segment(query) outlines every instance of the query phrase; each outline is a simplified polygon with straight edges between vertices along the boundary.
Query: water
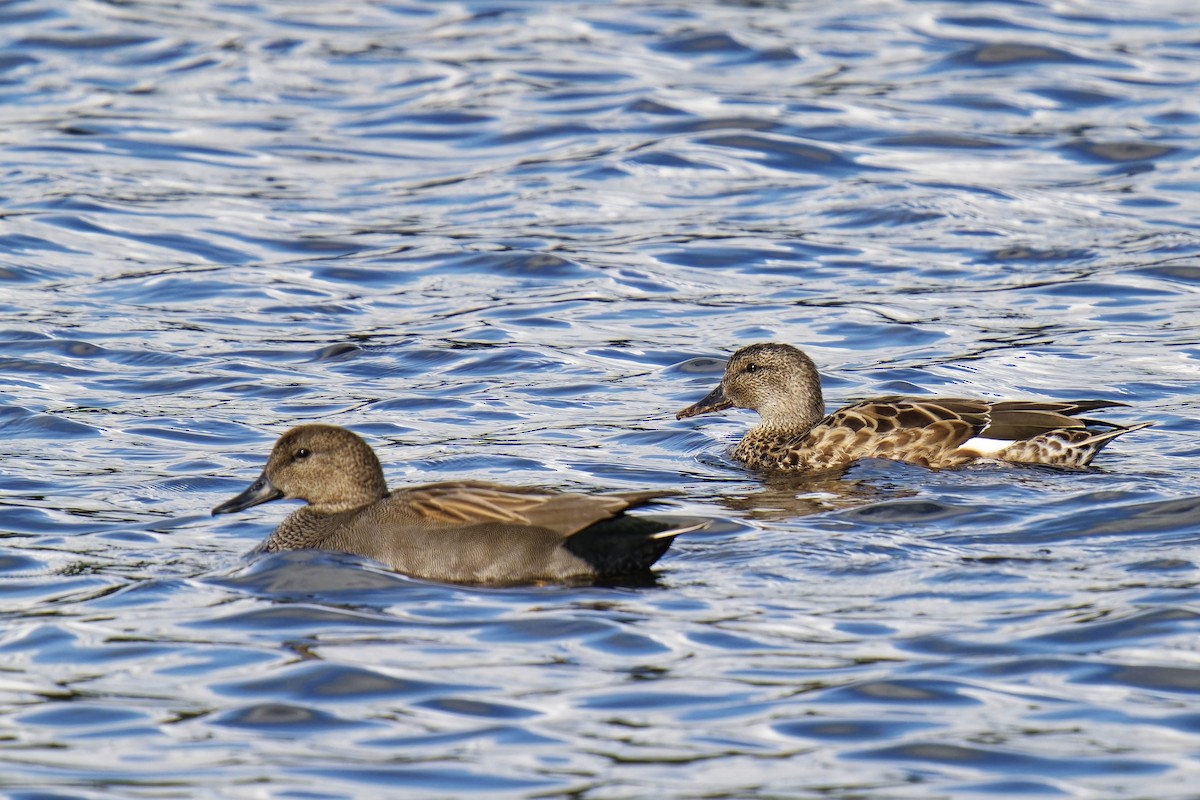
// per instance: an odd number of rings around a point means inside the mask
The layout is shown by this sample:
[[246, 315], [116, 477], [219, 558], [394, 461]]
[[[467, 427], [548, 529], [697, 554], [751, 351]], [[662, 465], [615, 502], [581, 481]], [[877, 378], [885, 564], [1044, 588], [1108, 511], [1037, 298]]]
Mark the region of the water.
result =
[[[1200, 12], [1189, 2], [465, 2], [56, 3], [33, 0], [0, 4], [0, 187], [0, 533], [0, 786], [9, 797], [871, 797], [1194, 797], [1200, 774], [1199, 468], [1200, 220]], [[665, 555], [654, 586], [483, 589], [420, 583], [346, 556], [306, 553], [245, 557], [287, 510], [276, 505], [213, 520], [207, 511], [248, 484], [283, 429], [313, 419], [353, 427], [378, 448], [393, 486], [462, 476], [573, 489], [680, 489], [676, 511], [715, 519]], [[938, 473], [903, 464], [863, 463], [841, 479], [765, 479], [729, 461], [728, 448], [752, 420], [745, 411], [677, 423], [672, 415], [713, 387], [723, 357], [747, 342], [775, 339], [802, 345], [821, 365], [831, 403], [891, 392], [1124, 400], [1111, 419], [1156, 425], [1116, 441], [1087, 473], [981, 467]]]

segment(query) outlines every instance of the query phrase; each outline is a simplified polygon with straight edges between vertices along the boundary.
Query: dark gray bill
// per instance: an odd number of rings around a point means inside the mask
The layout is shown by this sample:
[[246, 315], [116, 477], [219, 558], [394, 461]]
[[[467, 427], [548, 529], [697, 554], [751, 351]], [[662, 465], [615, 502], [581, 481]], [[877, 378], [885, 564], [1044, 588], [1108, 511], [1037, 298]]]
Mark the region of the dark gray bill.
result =
[[212, 510], [213, 515], [237, 512], [260, 504], [279, 499], [284, 496], [283, 492], [272, 485], [264, 473], [244, 491], [231, 499], [219, 505]]
[[681, 419], [723, 410], [729, 408], [733, 405], [724, 395], [723, 388], [720, 384], [701, 400], [677, 413], [677, 419]]

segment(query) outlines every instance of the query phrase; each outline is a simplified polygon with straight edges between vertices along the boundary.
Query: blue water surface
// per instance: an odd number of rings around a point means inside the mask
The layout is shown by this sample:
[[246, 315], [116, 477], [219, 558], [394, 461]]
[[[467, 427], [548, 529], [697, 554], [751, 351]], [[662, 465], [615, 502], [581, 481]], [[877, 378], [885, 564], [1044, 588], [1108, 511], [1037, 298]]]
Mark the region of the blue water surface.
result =
[[[11, 798], [672, 797], [747, 798], [1194, 798], [1200, 785], [1200, 11], [1194, 1], [568, 2], [269, 0], [253, 3], [17, 0], [0, 5], [0, 610], [0, 791]], [[483, 588], [427, 584], [337, 553], [246, 554], [289, 510], [278, 504], [214, 520], [208, 511], [252, 481], [279, 433], [308, 420], [351, 426], [379, 451], [392, 486], [465, 477], [579, 490], [677, 489], [675, 512], [713, 518], [711, 528], [677, 541], [649, 585]], [[762, 339], [799, 344], [819, 363], [830, 403], [889, 393], [1123, 401], [1108, 418], [1155, 425], [1115, 441], [1088, 472], [982, 466], [936, 472], [893, 462], [863, 462], [841, 477], [760, 476], [729, 459], [750, 412], [676, 421], [673, 413], [712, 389], [730, 351]]]

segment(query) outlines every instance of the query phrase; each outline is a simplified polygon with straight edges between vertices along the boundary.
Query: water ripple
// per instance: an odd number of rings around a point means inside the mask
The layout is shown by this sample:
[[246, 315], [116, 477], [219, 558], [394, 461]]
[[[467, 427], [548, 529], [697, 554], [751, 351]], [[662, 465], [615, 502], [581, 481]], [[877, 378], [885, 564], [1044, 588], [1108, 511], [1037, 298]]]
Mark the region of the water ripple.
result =
[[[0, 433], [0, 526], [7, 790], [25, 796], [136, 791], [211, 796], [690, 796], [946, 796], [1185, 797], [1194, 793], [1197, 602], [1198, 256], [1195, 161], [1200, 15], [1183, 0], [1137, 6], [1003, 3], [494, 3], [68, 4], [32, 0], [0, 6], [0, 95], [5, 105], [5, 215], [0, 237]], [[710, 529], [680, 537], [644, 584], [490, 589], [423, 583], [341, 554], [253, 552], [293, 502], [214, 519], [208, 511], [257, 476], [276, 436], [301, 420], [350, 425], [377, 448], [391, 486], [477, 478], [585, 491], [675, 489], [666, 513], [712, 518]], [[755, 417], [747, 411], [677, 422], [673, 413], [712, 390], [733, 348], [768, 338], [801, 344], [820, 365], [828, 405], [886, 393], [1121, 400], [1114, 421], [1156, 425], [1115, 441], [1087, 472], [987, 467], [941, 471], [868, 460], [839, 475], [761, 476], [732, 461], [728, 450]]]

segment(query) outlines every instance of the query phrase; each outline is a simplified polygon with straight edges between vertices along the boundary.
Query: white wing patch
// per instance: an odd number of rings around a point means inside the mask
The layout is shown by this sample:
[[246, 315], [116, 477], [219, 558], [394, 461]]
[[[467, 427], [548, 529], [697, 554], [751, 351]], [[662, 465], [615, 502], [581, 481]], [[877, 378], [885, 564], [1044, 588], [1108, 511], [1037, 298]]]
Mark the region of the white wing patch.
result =
[[993, 455], [1014, 444], [1015, 440], [1008, 440], [980, 437], [974, 437], [960, 444], [959, 449], [971, 450], [983, 456]]

